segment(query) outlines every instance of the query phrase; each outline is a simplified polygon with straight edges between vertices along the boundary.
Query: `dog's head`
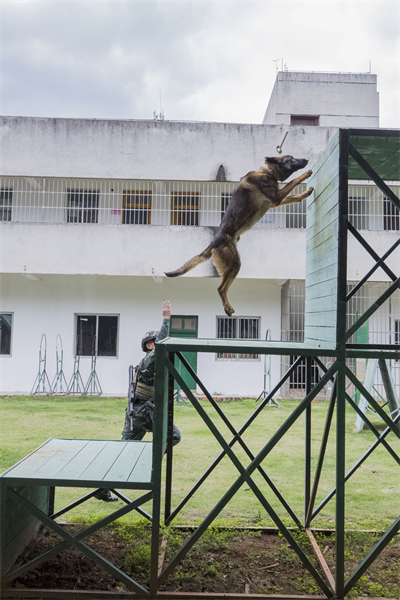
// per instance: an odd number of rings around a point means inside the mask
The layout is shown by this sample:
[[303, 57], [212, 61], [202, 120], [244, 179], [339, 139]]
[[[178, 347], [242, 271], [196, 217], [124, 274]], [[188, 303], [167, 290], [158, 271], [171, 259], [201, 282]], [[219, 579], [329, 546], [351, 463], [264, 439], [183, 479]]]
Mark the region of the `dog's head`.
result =
[[296, 159], [289, 155], [274, 157], [265, 157], [265, 163], [270, 166], [272, 171], [273, 170], [276, 174], [278, 181], [283, 181], [287, 179], [290, 175], [296, 171], [305, 167], [308, 163], [308, 159]]

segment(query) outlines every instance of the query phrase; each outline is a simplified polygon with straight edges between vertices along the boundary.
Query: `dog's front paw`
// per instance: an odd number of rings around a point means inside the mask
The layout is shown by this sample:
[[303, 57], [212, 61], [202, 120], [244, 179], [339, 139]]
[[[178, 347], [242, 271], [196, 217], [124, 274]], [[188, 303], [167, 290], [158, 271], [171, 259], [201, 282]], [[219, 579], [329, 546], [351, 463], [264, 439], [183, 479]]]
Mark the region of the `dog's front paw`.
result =
[[311, 187], [310, 188], [306, 190], [306, 192], [307, 196], [305, 197], [307, 197], [311, 195], [314, 191], [314, 189], [315, 188]]
[[305, 178], [309, 178], [312, 174], [313, 172], [314, 171], [310, 170], [308, 171], [304, 174], [305, 176]]

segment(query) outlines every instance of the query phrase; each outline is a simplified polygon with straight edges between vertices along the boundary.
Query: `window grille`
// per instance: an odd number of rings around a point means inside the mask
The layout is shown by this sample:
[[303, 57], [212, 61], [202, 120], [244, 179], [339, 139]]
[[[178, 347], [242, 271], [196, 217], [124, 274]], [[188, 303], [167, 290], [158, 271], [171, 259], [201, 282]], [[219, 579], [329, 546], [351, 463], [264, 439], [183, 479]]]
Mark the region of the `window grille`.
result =
[[228, 205], [231, 200], [233, 194], [224, 192], [222, 193], [221, 194], [221, 221], [227, 209]]
[[124, 190], [123, 203], [123, 224], [134, 224], [145, 225], [151, 224], [151, 192], [146, 191], [144, 192], [133, 194]]
[[91, 356], [91, 355], [117, 357], [118, 327], [118, 316], [110, 315], [76, 315], [76, 330], [75, 334], [76, 344], [76, 356]]
[[389, 199], [384, 198], [383, 203], [383, 209], [384, 227], [383, 227], [385, 231], [400, 231], [400, 215], [399, 211]]
[[171, 225], [186, 225], [195, 226], [199, 225], [199, 200], [200, 194], [197, 192], [174, 192], [172, 194], [172, 198]]
[[12, 323], [12, 314], [4, 313], [0, 313], [0, 355], [11, 355], [11, 345]]
[[12, 221], [12, 201], [13, 189], [0, 189], [0, 221]]
[[[286, 214], [286, 228], [293, 228], [300, 229], [306, 228], [306, 199], [300, 201], [302, 202], [287, 205], [285, 206]], [[304, 192], [306, 188], [304, 184]]]
[[369, 217], [367, 205], [367, 200], [362, 197], [355, 197], [349, 196], [349, 206], [348, 204], [349, 219], [350, 223], [358, 230], [367, 230], [369, 223]]
[[[217, 317], [217, 339], [260, 339], [260, 317]], [[259, 359], [259, 355], [243, 353], [217, 353], [217, 360], [229, 360], [252, 361]]]
[[67, 197], [67, 223], [98, 223], [99, 196], [99, 192], [87, 191], [68, 190]]
[[[18, 222], [102, 224], [175, 225], [207, 226], [218, 227], [236, 184], [231, 182], [96, 179], [28, 177], [0, 177], [0, 220]], [[350, 208], [349, 215], [350, 220], [358, 229], [381, 230], [399, 230], [399, 211], [375, 185], [353, 183], [349, 187]], [[258, 228], [306, 228], [306, 199], [299, 203], [270, 209], [254, 227]], [[292, 193], [299, 194], [307, 188], [306, 184], [300, 184]], [[399, 196], [400, 186], [391, 185], [392, 191]]]

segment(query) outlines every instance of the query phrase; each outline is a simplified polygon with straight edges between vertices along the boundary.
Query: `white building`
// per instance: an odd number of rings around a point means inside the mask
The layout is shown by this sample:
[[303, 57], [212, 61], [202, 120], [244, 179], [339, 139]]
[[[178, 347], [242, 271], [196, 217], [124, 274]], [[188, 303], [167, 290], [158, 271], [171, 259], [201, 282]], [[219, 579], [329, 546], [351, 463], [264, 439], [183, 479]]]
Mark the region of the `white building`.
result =
[[[295, 339], [302, 335], [301, 283], [305, 275], [305, 206], [294, 205], [266, 213], [264, 219], [238, 242], [243, 266], [228, 295], [236, 311], [232, 320], [225, 316], [216, 290], [220, 282], [211, 263], [205, 263], [183, 277], [169, 280], [164, 275], [204, 249], [212, 238], [234, 186], [243, 174], [263, 164], [265, 156], [276, 156], [279, 151], [308, 159], [311, 168], [339, 127], [378, 127], [379, 119], [376, 76], [369, 74], [332, 74], [279, 72], [263, 124], [244, 124], [147, 120], [104, 120], [9, 117], [1, 118], [0, 283], [0, 394], [29, 393], [44, 364], [44, 333], [47, 341], [46, 366], [50, 388], [57, 371], [56, 346], [60, 360], [62, 339], [64, 372], [67, 382], [71, 381], [76, 353], [80, 358], [80, 371], [84, 385], [89, 380], [93, 343], [97, 350], [96, 370], [104, 395], [126, 395], [129, 365], [141, 360], [140, 339], [147, 330], [160, 327], [162, 300], [171, 299], [173, 309], [172, 334], [202, 337], [243, 337]], [[255, 356], [197, 356], [197, 371], [211, 393], [251, 396], [263, 392], [265, 361]], [[350, 207], [356, 227], [369, 230], [365, 234], [377, 252], [384, 252], [390, 240], [398, 236], [399, 222], [375, 185], [352, 186]], [[365, 270], [365, 260], [357, 248], [351, 256], [349, 278], [357, 280]], [[282, 367], [277, 356], [271, 360], [271, 383], [278, 381]], [[400, 337], [400, 308], [395, 306], [391, 321]], [[386, 285], [385, 273], [375, 272], [374, 286]], [[300, 298], [299, 308], [295, 309], [295, 298]]]

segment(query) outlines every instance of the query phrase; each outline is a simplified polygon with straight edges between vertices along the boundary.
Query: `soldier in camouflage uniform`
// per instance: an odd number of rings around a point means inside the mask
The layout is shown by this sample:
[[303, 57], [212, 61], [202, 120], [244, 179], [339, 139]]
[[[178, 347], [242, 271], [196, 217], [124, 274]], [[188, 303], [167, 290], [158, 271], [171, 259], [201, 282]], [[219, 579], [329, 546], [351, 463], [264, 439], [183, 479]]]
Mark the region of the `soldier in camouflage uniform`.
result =
[[[169, 301], [165, 301], [163, 305], [163, 322], [160, 330], [147, 332], [142, 339], [141, 346], [146, 355], [136, 369], [134, 377], [135, 393], [135, 398], [132, 419], [129, 410], [129, 405], [125, 412], [125, 423], [122, 435], [122, 440], [141, 440], [144, 436], [146, 432], [152, 431], [153, 424], [152, 419], [154, 388], [155, 352], [155, 343], [167, 337], [169, 332], [170, 319], [171, 315], [171, 306]], [[179, 430], [174, 424], [173, 429], [173, 445], [178, 444], [182, 438]]]
[[[142, 348], [146, 355], [137, 368], [134, 377], [137, 378], [131, 429], [131, 420], [128, 406], [125, 412], [125, 423], [122, 435], [122, 440], [141, 440], [147, 432], [152, 431], [153, 424], [152, 419], [152, 413], [154, 390], [155, 346], [155, 342], [163, 339], [168, 336], [171, 313], [171, 306], [169, 301], [165, 301], [163, 305], [163, 322], [160, 331], [152, 331], [148, 332], [143, 336], [141, 344]], [[110, 490], [101, 488], [96, 493], [94, 497], [99, 500], [107, 502], [117, 501], [119, 499], [111, 494]], [[173, 424], [173, 445], [179, 444], [181, 438], [180, 430]]]

